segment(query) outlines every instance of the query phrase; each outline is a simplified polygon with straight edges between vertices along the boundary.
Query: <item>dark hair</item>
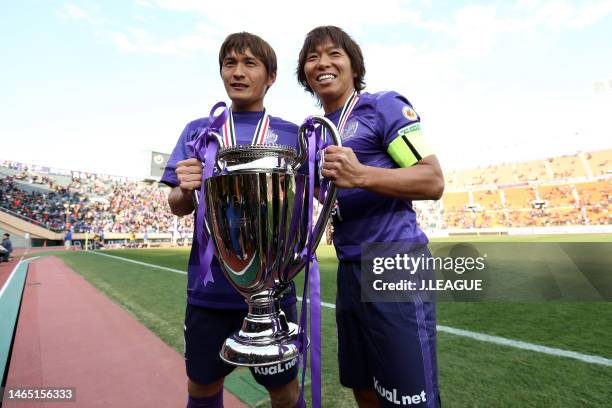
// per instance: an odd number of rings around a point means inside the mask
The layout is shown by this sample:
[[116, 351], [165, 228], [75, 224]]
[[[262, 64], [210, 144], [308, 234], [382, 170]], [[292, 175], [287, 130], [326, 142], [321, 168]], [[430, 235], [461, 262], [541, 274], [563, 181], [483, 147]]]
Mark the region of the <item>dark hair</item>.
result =
[[309, 32], [306, 36], [301, 50], [299, 54], [298, 66], [296, 72], [298, 78], [298, 82], [303, 86], [305, 90], [314, 95], [314, 93], [307, 81], [304, 71], [304, 67], [309, 53], [315, 50], [316, 47], [328, 40], [345, 51], [350, 59], [352, 71], [357, 75], [354, 79], [354, 88], [359, 92], [365, 88], [365, 83], [364, 78], [366, 70], [362, 52], [358, 44], [344, 31], [340, 28], [335, 26], [319, 26]]
[[233, 51], [237, 53], [243, 53], [248, 48], [256, 58], [262, 61], [267, 71], [268, 75], [276, 74], [277, 70], [277, 57], [272, 47], [264, 40], [258, 36], [247, 32], [241, 32], [228, 35], [221, 46], [219, 53], [219, 67], [221, 72], [224, 58]]

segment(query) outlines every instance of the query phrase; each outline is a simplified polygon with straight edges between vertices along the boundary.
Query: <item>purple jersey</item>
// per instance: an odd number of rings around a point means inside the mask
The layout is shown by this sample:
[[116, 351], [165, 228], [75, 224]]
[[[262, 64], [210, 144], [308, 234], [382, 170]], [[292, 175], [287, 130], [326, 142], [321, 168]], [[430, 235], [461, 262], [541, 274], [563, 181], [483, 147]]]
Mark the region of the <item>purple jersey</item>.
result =
[[[338, 206], [333, 213], [334, 232], [333, 236], [338, 258], [342, 261], [359, 261], [361, 256], [361, 245], [365, 243], [380, 242], [399, 242], [406, 241], [426, 244], [429, 240], [417, 225], [416, 216], [410, 200], [386, 197], [363, 189], [339, 189], [337, 197]], [[348, 117], [341, 136], [343, 146], [352, 148], [358, 159], [363, 165], [386, 168], [399, 168], [397, 164], [388, 152], [389, 145], [407, 129], [419, 123], [419, 118], [407, 99], [395, 92], [381, 92], [376, 94], [362, 93], [350, 116]], [[325, 115], [337, 125], [342, 109]]]
[[[200, 263], [198, 253], [199, 246], [196, 240], [194, 230], [194, 238], [189, 259], [188, 270], [188, 286], [187, 291], [189, 303], [198, 306], [220, 309], [243, 309], [247, 307], [243, 297], [237, 292], [225, 277], [215, 255], [211, 264], [211, 270], [214, 282], [204, 286], [200, 277]], [[210, 123], [206, 117], [190, 122], [183, 131], [173, 151], [165, 169], [161, 182], [171, 187], [177, 187], [179, 183], [175, 172], [177, 162], [190, 158], [189, 150], [186, 144], [196, 137], [199, 129], [206, 127]], [[268, 144], [272, 143], [297, 147], [297, 125], [275, 117], [270, 116], [268, 133], [264, 136], [264, 143]], [[233, 112], [233, 116], [236, 140], [236, 144], [251, 144], [258, 122], [262, 116], [262, 112]], [[290, 296], [286, 296], [283, 300], [283, 305], [295, 302], [295, 291], [292, 283]]]

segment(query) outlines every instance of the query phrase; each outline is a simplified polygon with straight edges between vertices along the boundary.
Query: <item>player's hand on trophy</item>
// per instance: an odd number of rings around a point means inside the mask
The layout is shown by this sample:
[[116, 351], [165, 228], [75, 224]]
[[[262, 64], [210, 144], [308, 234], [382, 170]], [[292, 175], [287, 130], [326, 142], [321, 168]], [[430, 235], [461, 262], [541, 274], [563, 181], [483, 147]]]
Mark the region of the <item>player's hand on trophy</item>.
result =
[[352, 149], [348, 147], [341, 147], [330, 144], [325, 150], [322, 175], [332, 181], [338, 188], [359, 188], [364, 184], [366, 173], [366, 167], [360, 163]]
[[190, 159], [179, 161], [176, 167], [176, 174], [179, 181], [179, 187], [183, 190], [191, 191], [200, 188], [202, 176], [202, 162], [196, 158], [190, 158]]

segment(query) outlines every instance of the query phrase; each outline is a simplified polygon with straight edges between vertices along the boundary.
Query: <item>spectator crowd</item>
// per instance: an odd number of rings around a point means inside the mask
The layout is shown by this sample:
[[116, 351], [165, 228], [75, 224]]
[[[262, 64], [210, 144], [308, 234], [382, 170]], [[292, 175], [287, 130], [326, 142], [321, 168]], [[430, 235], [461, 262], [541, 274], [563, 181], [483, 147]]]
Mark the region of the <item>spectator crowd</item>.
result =
[[[167, 202], [168, 188], [157, 183], [137, 182], [123, 177], [45, 168], [0, 160], [0, 209], [40, 226], [59, 232], [69, 230], [75, 233], [89, 232], [94, 233], [176, 233], [185, 241], [193, 234], [193, 217], [177, 218], [171, 214]], [[597, 181], [561, 184], [550, 186], [534, 186], [514, 188], [503, 188], [506, 197], [503, 203], [497, 189], [486, 188], [473, 193], [473, 206], [469, 201], [467, 193], [447, 193], [441, 202], [415, 202], [420, 225], [429, 231], [450, 228], [471, 228], [539, 226], [590, 225], [608, 225], [612, 223], [609, 206], [612, 202], [612, 184], [608, 178]], [[546, 202], [545, 206], [534, 208], [537, 188], [539, 201]], [[598, 158], [598, 162], [608, 166], [608, 161]], [[572, 157], [567, 157], [569, 165], [575, 164]], [[474, 182], [476, 173], [470, 173], [470, 180]], [[451, 174], [451, 178], [457, 178], [457, 174]], [[459, 180], [458, 185], [467, 184]]]
[[184, 233], [193, 231], [192, 217], [185, 217], [178, 219], [170, 213], [167, 203], [168, 188], [154, 183], [147, 183], [89, 173], [75, 173], [62, 184], [60, 176], [56, 178], [48, 174], [41, 175], [31, 171], [26, 166], [19, 166], [19, 173], [0, 172], [0, 207], [7, 212], [41, 226], [58, 232], [69, 229], [76, 233], [84, 232], [131, 233], [163, 233], [177, 231]]

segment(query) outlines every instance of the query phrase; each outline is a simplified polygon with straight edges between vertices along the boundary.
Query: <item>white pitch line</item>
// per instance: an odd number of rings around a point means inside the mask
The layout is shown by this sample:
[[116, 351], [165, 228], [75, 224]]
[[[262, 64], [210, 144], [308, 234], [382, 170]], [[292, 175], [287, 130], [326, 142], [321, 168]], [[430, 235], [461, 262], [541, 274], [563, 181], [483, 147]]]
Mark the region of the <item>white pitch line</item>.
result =
[[[337, 309], [336, 308], [335, 304], [325, 302], [321, 302], [321, 305], [327, 308], [333, 309]], [[301, 302], [303, 298], [300, 296], [296, 296], [297, 300]], [[307, 304], [308, 303], [311, 301], [307, 300]]]
[[111, 255], [98, 252], [88, 251], [87, 253], [103, 256], [136, 264], [163, 270], [175, 273], [186, 275], [187, 272], [176, 269], [161, 266], [138, 261], [122, 257], [116, 256]]
[[[601, 356], [591, 355], [530, 343], [487, 334], [460, 329], [442, 325], [437, 325], [437, 331], [468, 338], [484, 342], [516, 348], [561, 357], [565, 357], [589, 363], [594, 364], [612, 367], [612, 360]], [[91, 253], [141, 265], [182, 274], [186, 274], [186, 272], [174, 269], [146, 263], [125, 258], [96, 252], [89, 252]], [[321, 302], [322, 307], [333, 309], [337, 308], [333, 303]], [[302, 302], [302, 297], [298, 296], [297, 299]]]
[[[550, 355], [571, 358], [593, 364], [608, 366], [612, 367], [612, 359], [565, 350], [506, 338], [498, 336], [489, 335], [462, 329], [441, 325], [436, 326], [437, 331], [473, 339], [484, 342], [507, 346], [525, 350], [537, 352]], [[335, 309], [336, 305], [329, 303], [321, 302], [321, 305], [328, 308]], [[297, 296], [298, 300], [302, 302], [302, 297]]]
[[565, 350], [506, 338], [502, 337], [489, 335], [485, 334], [446, 326], [438, 325], [437, 328], [438, 331], [482, 341], [516, 348], [531, 351], [557, 356], [570, 358], [593, 364], [602, 365], [612, 367], [612, 359]]

